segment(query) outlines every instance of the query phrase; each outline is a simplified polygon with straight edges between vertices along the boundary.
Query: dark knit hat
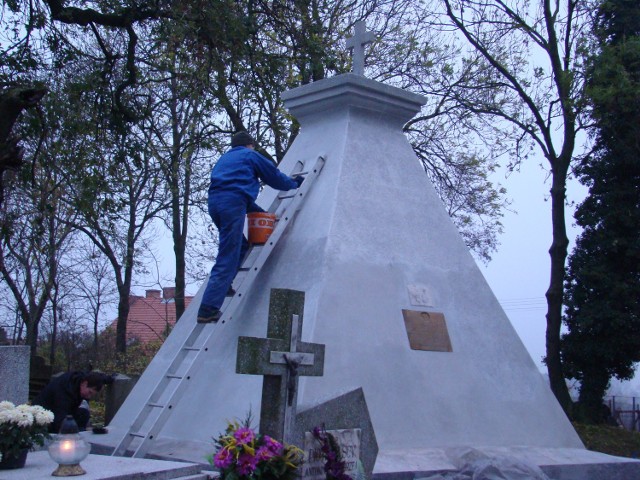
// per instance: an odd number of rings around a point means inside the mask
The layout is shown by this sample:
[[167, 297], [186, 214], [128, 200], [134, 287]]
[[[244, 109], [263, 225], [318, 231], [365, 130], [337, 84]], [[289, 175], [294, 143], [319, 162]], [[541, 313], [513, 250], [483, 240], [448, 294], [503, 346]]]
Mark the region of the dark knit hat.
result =
[[233, 135], [231, 142], [231, 146], [234, 147], [240, 146], [255, 145], [255, 141], [252, 136], [245, 131], [241, 131]]

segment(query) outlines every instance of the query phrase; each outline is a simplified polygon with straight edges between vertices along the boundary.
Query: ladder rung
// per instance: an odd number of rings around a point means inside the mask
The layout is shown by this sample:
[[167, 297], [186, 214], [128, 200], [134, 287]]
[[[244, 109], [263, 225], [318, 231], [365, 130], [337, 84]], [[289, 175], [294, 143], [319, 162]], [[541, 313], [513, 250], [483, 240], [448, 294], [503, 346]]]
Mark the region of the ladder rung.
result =
[[198, 351], [201, 349], [198, 347], [185, 347], [182, 349], [189, 351]]
[[167, 374], [166, 377], [172, 379], [182, 379], [182, 376], [173, 374]]
[[141, 433], [135, 432], [129, 432], [129, 435], [133, 437], [143, 438], [147, 435]]
[[296, 196], [295, 192], [294, 194], [286, 194], [278, 195], [278, 199], [283, 199], [292, 198]]
[[148, 403], [147, 405], [150, 407], [160, 408], [164, 408], [164, 404], [154, 403]]

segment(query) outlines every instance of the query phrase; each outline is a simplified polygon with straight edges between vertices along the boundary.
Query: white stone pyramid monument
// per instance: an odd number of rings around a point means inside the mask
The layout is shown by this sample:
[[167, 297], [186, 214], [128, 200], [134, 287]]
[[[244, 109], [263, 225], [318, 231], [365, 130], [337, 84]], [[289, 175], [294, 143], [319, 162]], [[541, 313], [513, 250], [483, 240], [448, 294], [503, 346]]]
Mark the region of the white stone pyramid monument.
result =
[[[285, 104], [302, 128], [279, 168], [290, 173], [297, 162], [313, 163], [320, 154], [327, 160], [293, 223], [277, 245], [232, 321], [216, 331], [208, 354], [162, 431], [151, 454], [200, 461], [213, 449], [211, 439], [223, 431], [228, 419], [243, 419], [250, 410], [256, 418], [260, 411], [262, 377], [235, 374], [238, 336], [265, 337], [270, 289], [285, 288], [306, 292], [302, 341], [326, 345], [324, 377], [301, 377], [297, 405], [313, 404], [362, 386], [378, 443], [380, 469], [390, 462], [405, 470], [434, 468], [419, 452], [465, 446], [514, 449], [583, 450], [582, 444], [514, 330], [443, 207], [401, 128], [421, 109], [423, 97], [350, 73], [296, 88], [285, 95]], [[194, 326], [199, 294], [110, 424], [106, 444], [123, 435], [177, 348]], [[405, 315], [421, 317], [419, 312], [438, 313], [422, 334], [408, 331]], [[258, 202], [268, 207], [276, 192], [265, 190]], [[445, 341], [433, 350], [418, 345], [434, 338]], [[412, 453], [421, 460], [412, 466], [405, 456]], [[419, 349], [411, 348], [410, 332]]]

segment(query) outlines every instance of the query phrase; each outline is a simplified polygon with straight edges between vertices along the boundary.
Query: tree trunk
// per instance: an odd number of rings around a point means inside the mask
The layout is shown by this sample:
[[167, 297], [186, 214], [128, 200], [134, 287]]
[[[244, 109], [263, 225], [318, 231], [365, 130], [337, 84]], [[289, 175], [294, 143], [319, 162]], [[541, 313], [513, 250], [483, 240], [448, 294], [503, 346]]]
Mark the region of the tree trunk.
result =
[[560, 354], [560, 334], [562, 322], [563, 291], [565, 274], [565, 263], [567, 255], [568, 242], [565, 219], [566, 179], [569, 162], [559, 158], [554, 163], [554, 169], [552, 177], [551, 199], [552, 219], [552, 244], [549, 250], [551, 265], [550, 283], [546, 294], [548, 310], [546, 316], [547, 323], [546, 338], [546, 362], [551, 389], [565, 412], [569, 416], [572, 403], [564, 377]]
[[31, 347], [30, 355], [32, 358], [36, 356], [37, 349], [38, 333], [38, 326], [39, 320], [29, 318], [29, 320], [26, 324], [26, 344]]
[[[131, 286], [133, 275], [133, 265], [134, 249], [135, 243], [133, 239], [133, 232], [135, 229], [135, 219], [130, 219], [129, 226], [129, 233], [127, 237], [127, 250], [126, 259], [124, 263], [124, 278], [122, 282], [118, 287], [119, 296], [118, 309], [118, 316], [116, 334], [116, 351], [120, 353], [126, 353], [127, 343], [127, 329], [128, 317], [130, 309], [130, 300]], [[133, 217], [133, 213], [130, 215]]]
[[57, 344], [58, 317], [58, 310], [54, 304], [52, 307], [52, 332], [51, 336], [50, 347], [49, 364], [53, 366], [55, 365], [55, 360]]
[[174, 223], [174, 227], [173, 238], [174, 242], [175, 264], [176, 271], [175, 276], [175, 297], [176, 323], [181, 317], [185, 310], [185, 292], [186, 284], [185, 277], [186, 273], [185, 258], [185, 245], [184, 236], [180, 234], [180, 229], [178, 225], [178, 231], [175, 230], [176, 224], [180, 225], [179, 221]]
[[94, 359], [96, 359], [99, 345], [99, 320], [100, 302], [97, 303], [95, 314], [93, 321], [93, 339], [94, 355]]
[[127, 339], [126, 336], [126, 329], [130, 307], [129, 302], [129, 288], [123, 287], [120, 291], [118, 306], [118, 315], [116, 333], [116, 351], [120, 353], [125, 353], [127, 345], [126, 344]]
[[603, 399], [609, 385], [609, 376], [605, 368], [596, 370], [586, 371], [582, 379], [581, 383], [579, 403], [579, 420], [593, 424], [600, 424], [606, 422], [608, 416], [606, 410], [603, 404]]

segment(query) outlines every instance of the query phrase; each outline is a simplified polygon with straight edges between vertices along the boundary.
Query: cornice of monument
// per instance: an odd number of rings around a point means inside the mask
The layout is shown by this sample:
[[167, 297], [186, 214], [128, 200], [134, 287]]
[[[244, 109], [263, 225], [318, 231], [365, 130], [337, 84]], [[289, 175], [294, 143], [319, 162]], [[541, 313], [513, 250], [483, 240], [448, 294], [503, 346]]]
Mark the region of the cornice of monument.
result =
[[388, 85], [376, 81], [354, 73], [346, 73], [301, 86], [283, 93], [282, 98], [287, 109], [302, 123], [307, 118], [320, 112], [346, 110], [354, 108], [369, 110], [377, 113], [381, 113], [403, 123], [414, 117], [426, 102], [426, 98], [421, 95]]

